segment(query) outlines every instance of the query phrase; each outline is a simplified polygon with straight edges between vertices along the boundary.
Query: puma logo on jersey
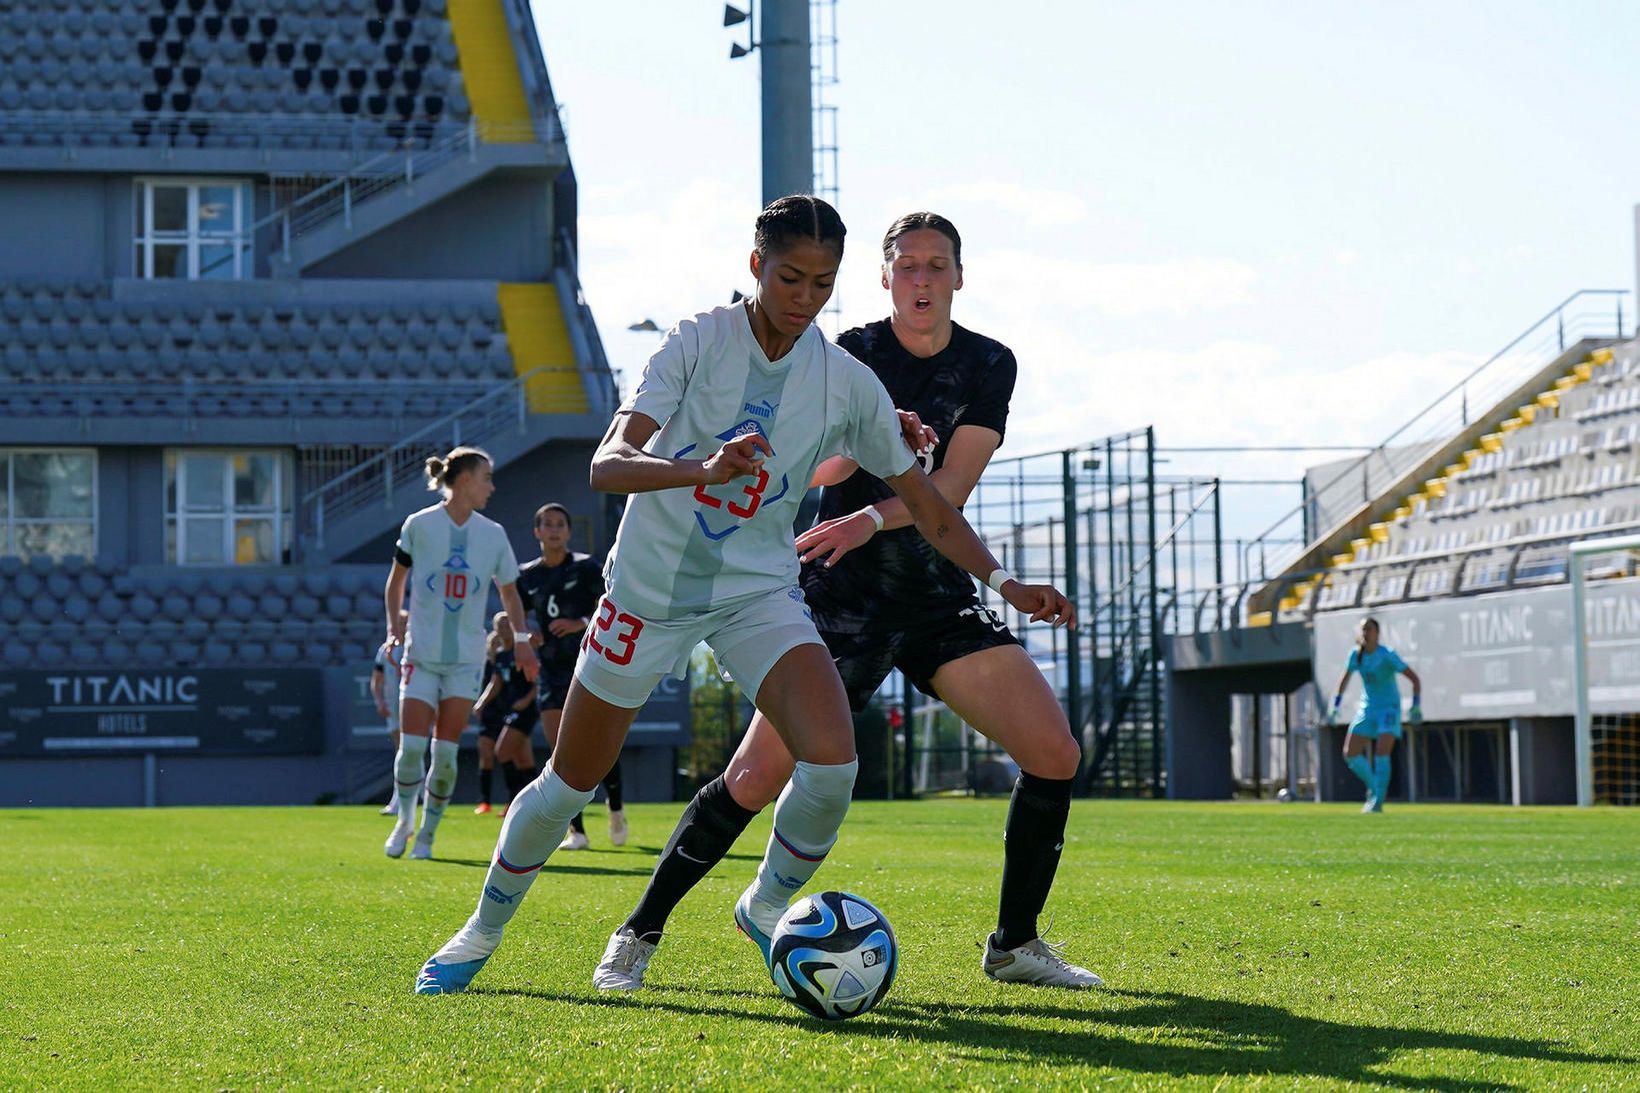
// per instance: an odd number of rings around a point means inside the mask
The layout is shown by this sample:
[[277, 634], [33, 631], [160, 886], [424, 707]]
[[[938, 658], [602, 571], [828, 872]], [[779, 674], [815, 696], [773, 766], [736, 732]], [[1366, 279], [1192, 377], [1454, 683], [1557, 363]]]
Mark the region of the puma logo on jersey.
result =
[[758, 403], [747, 402], [744, 406], [745, 411], [758, 417], [772, 421], [779, 404], [774, 404], [765, 399]]

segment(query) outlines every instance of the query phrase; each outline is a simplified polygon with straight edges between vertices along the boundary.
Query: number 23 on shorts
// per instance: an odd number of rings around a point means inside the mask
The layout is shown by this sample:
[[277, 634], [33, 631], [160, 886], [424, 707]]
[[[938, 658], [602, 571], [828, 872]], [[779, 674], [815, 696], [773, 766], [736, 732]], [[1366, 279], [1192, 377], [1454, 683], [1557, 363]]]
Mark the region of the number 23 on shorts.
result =
[[619, 610], [607, 595], [600, 600], [598, 612], [592, 627], [588, 629], [586, 641], [589, 648], [617, 666], [625, 666], [632, 660], [636, 642], [643, 629], [643, 620]]

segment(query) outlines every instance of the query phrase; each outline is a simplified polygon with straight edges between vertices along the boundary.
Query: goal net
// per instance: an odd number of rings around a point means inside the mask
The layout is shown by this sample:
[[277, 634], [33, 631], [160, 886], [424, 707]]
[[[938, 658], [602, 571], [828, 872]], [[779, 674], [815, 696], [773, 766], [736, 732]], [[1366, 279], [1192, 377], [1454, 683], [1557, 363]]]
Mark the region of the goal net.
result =
[[1576, 770], [1578, 804], [1640, 805], [1640, 578], [1640, 535], [1578, 542], [1569, 549], [1573, 620]]

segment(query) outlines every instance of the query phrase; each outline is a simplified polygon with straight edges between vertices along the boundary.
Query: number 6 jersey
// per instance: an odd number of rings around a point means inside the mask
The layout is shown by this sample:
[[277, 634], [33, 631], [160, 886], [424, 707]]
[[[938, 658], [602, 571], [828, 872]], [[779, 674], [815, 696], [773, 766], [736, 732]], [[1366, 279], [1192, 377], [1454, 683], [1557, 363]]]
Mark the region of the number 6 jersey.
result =
[[463, 525], [456, 525], [441, 502], [410, 515], [402, 526], [395, 559], [411, 568], [409, 587], [411, 593], [406, 661], [422, 664], [482, 664], [485, 660], [485, 628], [489, 584], [493, 580], [499, 585], [515, 583], [520, 569], [503, 527], [474, 511]]
[[640, 382], [620, 411], [642, 413], [662, 425], [646, 450], [667, 458], [705, 459], [734, 437], [760, 432], [773, 450], [758, 473], [722, 484], [637, 493], [631, 497], [605, 567], [611, 597], [620, 608], [650, 619], [675, 619], [797, 582], [798, 566], [792, 529], [799, 503], [820, 460], [845, 453], [881, 479], [903, 474], [913, 463], [888, 394], [874, 374], [810, 325], [782, 359], [770, 363], [753, 334], [745, 307], [735, 303], [680, 321], [645, 367]]

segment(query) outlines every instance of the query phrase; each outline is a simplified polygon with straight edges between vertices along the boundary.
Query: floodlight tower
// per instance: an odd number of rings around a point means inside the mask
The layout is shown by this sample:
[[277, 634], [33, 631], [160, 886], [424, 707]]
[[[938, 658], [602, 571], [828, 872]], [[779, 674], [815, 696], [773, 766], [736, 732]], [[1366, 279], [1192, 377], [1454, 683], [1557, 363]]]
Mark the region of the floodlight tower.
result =
[[[815, 192], [815, 105], [811, 35], [811, 0], [762, 0], [760, 5], [748, 1], [746, 10], [725, 4], [724, 26], [748, 25], [747, 44], [733, 43], [729, 54], [735, 60], [761, 50], [761, 109], [762, 201], [765, 205], [787, 194]], [[761, 17], [754, 27], [754, 15]]]

